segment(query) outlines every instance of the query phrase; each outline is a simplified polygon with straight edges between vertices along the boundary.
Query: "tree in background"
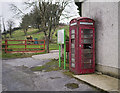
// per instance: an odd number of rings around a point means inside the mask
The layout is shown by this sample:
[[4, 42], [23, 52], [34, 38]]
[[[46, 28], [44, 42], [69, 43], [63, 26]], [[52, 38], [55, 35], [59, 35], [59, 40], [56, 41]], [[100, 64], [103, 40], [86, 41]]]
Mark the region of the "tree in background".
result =
[[9, 19], [7, 22], [8, 29], [10, 36], [11, 38], [12, 36], [12, 29], [14, 25], [15, 24], [13, 20]]
[[41, 31], [40, 27], [41, 21], [40, 11], [38, 6], [34, 6], [33, 10], [29, 13], [31, 14], [29, 14], [31, 19], [30, 18], [31, 22], [31, 26], [34, 28], [35, 28], [39, 29], [39, 33]]
[[25, 16], [24, 14], [24, 18], [23, 16], [22, 21], [20, 25], [24, 32], [25, 36], [27, 36], [27, 32], [30, 25], [30, 17], [27, 13]]
[[2, 18], [3, 30], [3, 34], [5, 39], [6, 39], [6, 35], [7, 33], [4, 21], [4, 18]]
[[[67, 1], [62, 0], [64, 1], [60, 2], [54, 2], [56, 3], [51, 2], [47, 2], [41, 1], [43, 2], [39, 2], [40, 13], [41, 19], [41, 23], [40, 27], [41, 27], [44, 33], [46, 41], [47, 47], [47, 51], [49, 54], [49, 45], [51, 37], [51, 34], [54, 34], [56, 28], [59, 24], [60, 18], [62, 14], [62, 13], [65, 8], [69, 3], [69, 0]], [[53, 33], [52, 30], [52, 29], [54, 29]]]
[[[24, 31], [26, 36], [27, 30], [29, 25], [35, 27], [37, 27], [39, 30], [40, 32], [40, 30], [43, 31], [45, 36], [47, 48], [47, 52], [49, 53], [49, 45], [51, 38], [51, 37], [54, 33], [56, 28], [59, 24], [60, 19], [61, 15], [63, 15], [62, 13], [65, 8], [71, 1], [72, 0], [61, 0], [58, 2], [53, 1], [55, 2], [51, 1], [53, 0], [48, 0], [47, 2], [44, 0], [40, 0], [31, 2], [30, 0], [24, 3], [27, 5], [27, 8], [31, 8], [32, 6], [32, 10], [29, 14], [25, 14], [22, 19], [21, 27], [25, 30]], [[11, 5], [14, 7], [12, 7], [15, 12], [18, 11], [20, 11], [16, 13], [18, 14], [20, 13], [24, 14], [23, 11], [19, 10], [21, 9], [15, 9], [18, 7], [14, 5]], [[52, 31], [53, 28], [53, 33]]]

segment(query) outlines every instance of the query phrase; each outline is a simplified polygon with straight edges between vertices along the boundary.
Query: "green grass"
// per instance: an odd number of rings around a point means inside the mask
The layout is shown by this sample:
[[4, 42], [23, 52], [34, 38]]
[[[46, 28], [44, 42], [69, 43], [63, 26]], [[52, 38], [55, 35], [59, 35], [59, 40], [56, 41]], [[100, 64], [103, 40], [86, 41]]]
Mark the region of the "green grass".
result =
[[[55, 59], [52, 59], [51, 61], [42, 66], [39, 66], [31, 68], [32, 71], [40, 71], [44, 70], [46, 72], [53, 71], [62, 70], [64, 67], [64, 63], [62, 58], [61, 63], [61, 67], [59, 67], [59, 61]], [[66, 63], [66, 70], [69, 70], [69, 65], [70, 64]]]
[[36, 53], [7, 53], [3, 52], [2, 55], [3, 60], [4, 59], [8, 59], [19, 58], [32, 57], [32, 55], [45, 54], [47, 52], [45, 51], [46, 52]]
[[62, 69], [58, 67], [58, 61], [54, 60], [51, 60], [51, 61], [42, 66], [39, 66], [31, 68], [32, 71], [40, 71], [45, 70], [45, 72], [54, 71], [58, 71], [56, 70]]
[[[67, 26], [61, 26], [63, 27], [58, 27], [53, 35], [52, 41], [49, 45], [49, 49], [52, 50], [58, 50], [59, 48], [57, 42], [57, 36], [56, 35], [58, 30], [61, 29], [65, 29], [67, 36], [70, 36], [68, 35], [69, 33], [69, 27]], [[38, 40], [45, 40], [44, 33], [43, 32], [39, 32], [39, 30], [37, 29], [30, 28], [29, 30], [28, 28], [27, 35], [32, 35], [33, 39], [36, 38], [38, 38]], [[25, 40], [26, 38], [26, 37], [23, 30], [21, 29], [22, 30], [17, 30], [12, 33], [12, 38], [10, 38], [9, 33], [8, 35], [7, 33], [7, 37], [9, 37], [8, 39], [13, 40]], [[32, 54], [28, 53], [20, 53], [8, 54], [10, 53], [5, 54], [3, 50], [3, 58], [13, 58], [17, 57], [15, 58], [22, 57], [29, 57], [35, 54], [36, 53], [30, 53]], [[26, 42], [22, 41], [8, 41], [8, 44], [24, 44]], [[39, 48], [43, 48], [43, 45], [38, 46], [40, 45], [27, 45], [27, 48]], [[16, 45], [12, 46], [14, 45], [11, 46], [9, 45], [8, 48], [25, 48], [25, 45]], [[14, 50], [16, 49], [12, 50], [8, 50], [11, 51], [18, 51], [19, 49]], [[27, 49], [30, 50], [38, 50], [38, 49]], [[5, 43], [3, 40], [2, 43]], [[3, 35], [2, 37], [4, 37]], [[45, 47], [46, 49], [46, 46]], [[40, 50], [42, 49], [39, 49]]]
[[31, 68], [32, 71], [46, 71], [44, 72], [57, 71], [62, 70], [63, 74], [64, 74], [72, 78], [73, 76], [73, 72], [70, 72], [69, 69], [69, 63], [66, 63], [66, 70], [64, 70], [64, 63], [62, 58], [61, 61], [61, 67], [59, 67], [59, 61], [55, 59], [52, 59], [51, 61], [47, 63], [42, 66], [38, 66], [34, 67]]
[[49, 46], [50, 50], [58, 50], [59, 49], [58, 44], [50, 44]]
[[[16, 40], [24, 40], [26, 38], [23, 30], [21, 29], [22, 30], [17, 30], [12, 33], [12, 37], [11, 39], [9, 34], [7, 34], [7, 37], [9, 37], [9, 39]], [[44, 34], [44, 32], [39, 32], [39, 30], [37, 29], [30, 28], [29, 30], [28, 28], [27, 35], [31, 35], [34, 37], [32, 38], [45, 39]], [[58, 27], [55, 32], [53, 36], [54, 43], [55, 42], [57, 42], [57, 39], [56, 34], [59, 29], [65, 29], [67, 36], [69, 36], [69, 26], [61, 26], [63, 27]], [[53, 33], [53, 30], [52, 31]], [[2, 35], [2, 37], [3, 37], [3, 36]]]

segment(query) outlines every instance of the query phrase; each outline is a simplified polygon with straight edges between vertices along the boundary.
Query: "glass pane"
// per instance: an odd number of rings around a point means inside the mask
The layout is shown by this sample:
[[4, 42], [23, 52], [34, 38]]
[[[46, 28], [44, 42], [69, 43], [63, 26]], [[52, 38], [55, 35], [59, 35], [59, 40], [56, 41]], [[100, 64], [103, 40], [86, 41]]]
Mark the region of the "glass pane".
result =
[[82, 38], [81, 43], [92, 43], [94, 41], [91, 39], [83, 39]]
[[90, 49], [82, 49], [82, 53], [92, 53], [92, 50]]
[[93, 56], [93, 54], [91, 53], [86, 53], [82, 54], [82, 57], [85, 58], [92, 58]]
[[75, 29], [71, 30], [71, 67], [73, 67], [74, 69], [75, 65], [75, 30], [73, 30]]
[[74, 39], [75, 37], [75, 35], [71, 35], [71, 38]]
[[88, 34], [93, 33], [93, 30], [91, 29], [83, 29], [82, 28], [81, 33]]
[[71, 30], [71, 34], [75, 34], [75, 30]]
[[83, 44], [83, 48], [86, 49], [92, 49], [93, 48], [93, 44]]
[[81, 34], [81, 38], [92, 38], [94, 36], [91, 34]]
[[71, 53], [75, 53], [75, 49], [73, 47], [71, 50]]
[[84, 63], [89, 63], [87, 64], [91, 63], [90, 64], [94, 61], [91, 59], [84, 59]]
[[75, 63], [71, 63], [71, 67], [75, 68]]
[[75, 40], [73, 39], [72, 38], [71, 43], [75, 43]]
[[84, 67], [82, 68], [87, 69], [88, 69], [92, 68], [92, 64], [84, 63]]
[[75, 56], [75, 54], [71, 54], [71, 57], [74, 58]]
[[72, 60], [70, 61], [75, 62], [75, 59], [73, 58], [70, 59]]
[[71, 47], [74, 48], [75, 48], [75, 44], [71, 44]]

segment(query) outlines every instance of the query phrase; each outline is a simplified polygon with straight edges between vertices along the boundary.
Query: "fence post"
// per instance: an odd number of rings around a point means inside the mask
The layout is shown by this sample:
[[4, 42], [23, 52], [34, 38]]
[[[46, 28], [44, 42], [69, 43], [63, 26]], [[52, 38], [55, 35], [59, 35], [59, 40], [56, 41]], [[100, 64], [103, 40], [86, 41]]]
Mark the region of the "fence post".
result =
[[7, 53], [7, 40], [5, 40], [5, 53]]
[[26, 51], [27, 40], [25, 40], [25, 49]]

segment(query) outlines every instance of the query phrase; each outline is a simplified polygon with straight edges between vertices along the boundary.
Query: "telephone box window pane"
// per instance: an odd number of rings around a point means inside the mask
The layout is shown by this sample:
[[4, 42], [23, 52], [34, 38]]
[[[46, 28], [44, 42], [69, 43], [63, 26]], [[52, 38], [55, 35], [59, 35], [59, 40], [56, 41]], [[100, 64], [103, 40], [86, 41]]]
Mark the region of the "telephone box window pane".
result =
[[74, 48], [75, 48], [75, 44], [71, 44], [71, 47]]
[[92, 49], [93, 47], [93, 45], [91, 44], [83, 44], [83, 48], [86, 49]]
[[75, 56], [75, 54], [71, 54], [71, 57], [74, 58]]
[[71, 67], [75, 68], [75, 30], [73, 30], [75, 29], [71, 30]]
[[82, 38], [81, 43], [92, 43], [94, 41], [91, 39], [83, 39]]
[[75, 62], [75, 59], [73, 58], [70, 59], [72, 60], [70, 61]]
[[71, 50], [71, 53], [75, 53], [75, 49], [73, 47]]
[[93, 60], [91, 59], [84, 59], [84, 63], [88, 64], [86, 63], [90, 64], [93, 63]]
[[82, 49], [82, 53], [92, 53], [92, 50], [90, 49]]
[[84, 64], [83, 68], [86, 69], [91, 69], [92, 68], [92, 64], [84, 63]]
[[71, 67], [75, 68], [75, 63], [71, 63]]
[[75, 34], [75, 30], [71, 30], [71, 34]]
[[92, 38], [94, 36], [91, 34], [81, 34], [81, 38]]
[[87, 58], [91, 58], [92, 57], [92, 53], [86, 53], [83, 55]]
[[74, 45], [75, 41], [74, 39], [73, 39], [71, 39], [71, 43], [73, 43]]
[[91, 53], [86, 53], [81, 55], [83, 56], [81, 57], [86, 58], [92, 58], [93, 56], [93, 54]]
[[75, 37], [75, 35], [71, 35], [71, 38], [74, 39]]
[[93, 30], [91, 29], [83, 29], [82, 28], [81, 33], [88, 34], [93, 33]]

